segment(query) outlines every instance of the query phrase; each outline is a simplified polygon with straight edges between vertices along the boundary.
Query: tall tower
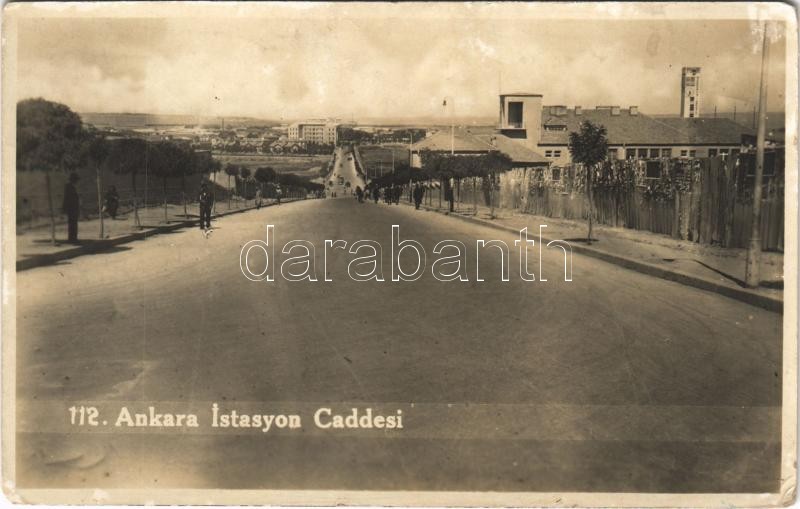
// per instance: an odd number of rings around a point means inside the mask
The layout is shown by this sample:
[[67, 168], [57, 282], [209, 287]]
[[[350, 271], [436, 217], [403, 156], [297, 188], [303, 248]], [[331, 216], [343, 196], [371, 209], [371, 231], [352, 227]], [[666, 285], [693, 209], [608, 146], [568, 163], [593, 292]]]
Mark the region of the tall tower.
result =
[[542, 95], [530, 93], [516, 93], [512, 94], [503, 94], [499, 95], [500, 103], [500, 114], [498, 130], [501, 134], [517, 140], [532, 150], [537, 150], [540, 141], [542, 112]]
[[700, 107], [699, 84], [700, 72], [701, 68], [697, 67], [682, 67], [681, 90], [681, 118], [696, 118], [700, 116]]

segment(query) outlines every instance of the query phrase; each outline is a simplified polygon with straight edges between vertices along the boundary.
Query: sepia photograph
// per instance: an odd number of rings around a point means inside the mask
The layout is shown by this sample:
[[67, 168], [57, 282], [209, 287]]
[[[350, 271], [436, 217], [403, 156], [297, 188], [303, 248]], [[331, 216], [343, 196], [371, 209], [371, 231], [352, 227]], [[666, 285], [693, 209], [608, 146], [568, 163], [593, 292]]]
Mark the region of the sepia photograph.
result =
[[14, 504], [218, 504], [426, 506], [780, 507], [797, 499], [797, 11], [785, 3], [185, 2], [10, 2], [3, 7], [2, 29], [2, 463], [4, 496]]

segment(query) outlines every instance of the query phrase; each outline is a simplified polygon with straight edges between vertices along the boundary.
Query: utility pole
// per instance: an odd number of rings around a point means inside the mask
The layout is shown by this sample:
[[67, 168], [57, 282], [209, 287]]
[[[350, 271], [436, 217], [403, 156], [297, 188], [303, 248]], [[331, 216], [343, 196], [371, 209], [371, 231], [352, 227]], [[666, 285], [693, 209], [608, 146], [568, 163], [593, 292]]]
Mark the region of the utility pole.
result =
[[758, 104], [758, 120], [755, 177], [753, 196], [752, 227], [749, 245], [747, 252], [745, 281], [747, 286], [751, 288], [758, 287], [760, 282], [759, 271], [759, 263], [761, 251], [760, 226], [761, 221], [761, 207], [764, 154], [766, 127], [767, 91], [769, 56], [769, 44], [767, 32], [769, 24], [765, 22], [764, 27], [760, 84], [760, 90]]

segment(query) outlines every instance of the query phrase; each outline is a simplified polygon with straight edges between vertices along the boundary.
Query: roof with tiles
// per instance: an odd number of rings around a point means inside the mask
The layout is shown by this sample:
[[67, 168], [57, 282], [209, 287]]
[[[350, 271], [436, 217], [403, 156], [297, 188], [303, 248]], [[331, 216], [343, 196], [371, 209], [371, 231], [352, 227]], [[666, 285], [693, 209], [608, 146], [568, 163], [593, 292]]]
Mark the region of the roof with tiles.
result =
[[616, 145], [622, 144], [639, 145], [655, 144], [660, 145], [731, 144], [739, 144], [743, 134], [752, 134], [754, 130], [724, 118], [660, 118], [644, 115], [635, 111], [632, 115], [630, 109], [619, 108], [619, 115], [613, 115], [611, 109], [584, 109], [578, 114], [572, 109], [561, 109], [561, 114], [556, 114], [550, 106], [543, 107], [542, 121], [541, 144], [550, 144], [567, 145], [569, 141], [569, 132], [578, 130], [581, 122], [589, 121], [606, 127], [609, 144]]
[[509, 156], [514, 163], [525, 164], [529, 164], [534, 166], [541, 165], [547, 165], [550, 161], [535, 151], [525, 146], [521, 143], [501, 134], [484, 134], [476, 136], [490, 144], [493, 138], [495, 148]]

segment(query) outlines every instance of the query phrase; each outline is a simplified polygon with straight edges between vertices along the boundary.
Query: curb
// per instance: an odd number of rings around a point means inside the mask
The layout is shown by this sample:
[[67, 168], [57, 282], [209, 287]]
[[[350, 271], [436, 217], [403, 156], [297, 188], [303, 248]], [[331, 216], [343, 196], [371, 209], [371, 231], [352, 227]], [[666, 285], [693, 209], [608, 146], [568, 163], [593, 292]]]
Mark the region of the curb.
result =
[[[573, 252], [582, 254], [644, 274], [719, 294], [766, 310], [781, 313], [783, 312], [783, 300], [758, 293], [752, 290], [724, 285], [710, 279], [706, 279], [679, 271], [671, 270], [646, 262], [599, 250], [585, 245], [570, 243]], [[494, 223], [488, 220], [457, 214], [445, 214], [441, 211], [422, 205], [420, 208], [475, 224], [500, 230], [518, 235], [519, 231], [511, 227]], [[542, 237], [542, 242], [549, 242], [556, 239]], [[409, 206], [413, 206], [412, 204], [401, 202]]]
[[[56, 264], [57, 262], [78, 257], [83, 255], [98, 253], [112, 248], [116, 246], [144, 239], [157, 234], [175, 231], [188, 227], [196, 227], [199, 219], [185, 220], [119, 236], [114, 238], [99, 240], [86, 245], [78, 246], [53, 253], [36, 255], [16, 261], [16, 271], [18, 272], [44, 266]], [[219, 213], [213, 218], [220, 218], [256, 209], [256, 206]], [[276, 203], [270, 203], [262, 206], [263, 209], [277, 204]], [[295, 199], [282, 202], [289, 203], [300, 201]]]

